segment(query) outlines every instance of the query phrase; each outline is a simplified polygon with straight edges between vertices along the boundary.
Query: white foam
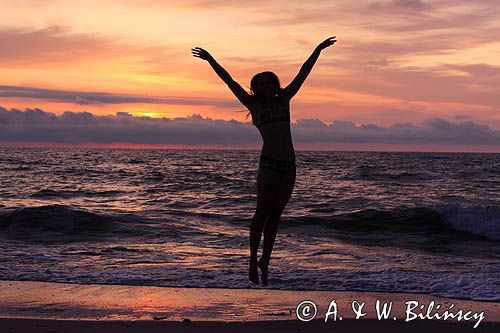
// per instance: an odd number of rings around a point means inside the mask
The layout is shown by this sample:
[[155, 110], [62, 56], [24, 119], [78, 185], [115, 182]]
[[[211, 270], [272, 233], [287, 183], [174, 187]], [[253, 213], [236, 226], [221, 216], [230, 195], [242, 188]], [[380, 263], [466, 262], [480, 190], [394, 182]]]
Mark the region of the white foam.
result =
[[468, 232], [478, 235], [484, 236], [492, 240], [500, 240], [500, 207], [494, 206], [482, 206], [462, 207], [462, 206], [453, 204], [453, 205], [436, 206], [432, 208], [439, 213], [443, 221], [451, 227], [457, 230]]

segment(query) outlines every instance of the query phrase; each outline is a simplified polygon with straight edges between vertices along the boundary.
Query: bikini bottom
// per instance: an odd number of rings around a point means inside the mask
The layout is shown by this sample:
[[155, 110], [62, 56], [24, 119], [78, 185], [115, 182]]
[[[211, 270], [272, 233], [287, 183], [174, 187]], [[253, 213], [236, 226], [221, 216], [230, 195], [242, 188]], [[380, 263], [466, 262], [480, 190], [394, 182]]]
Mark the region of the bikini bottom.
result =
[[280, 174], [280, 175], [284, 175], [288, 173], [290, 170], [296, 170], [296, 166], [295, 155], [292, 160], [288, 161], [275, 159], [264, 155], [260, 155], [259, 168], [263, 168], [274, 171]]

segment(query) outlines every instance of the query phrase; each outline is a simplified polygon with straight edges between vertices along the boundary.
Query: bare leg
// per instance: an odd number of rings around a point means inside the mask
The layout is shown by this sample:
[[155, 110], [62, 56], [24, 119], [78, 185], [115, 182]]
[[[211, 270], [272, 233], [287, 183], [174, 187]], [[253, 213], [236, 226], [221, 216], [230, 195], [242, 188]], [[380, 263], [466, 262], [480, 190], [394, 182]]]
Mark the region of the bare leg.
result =
[[258, 283], [257, 253], [265, 224], [273, 203], [279, 183], [279, 177], [274, 173], [264, 169], [259, 169], [257, 176], [257, 206], [250, 228], [250, 251], [249, 274], [249, 280], [254, 283]]
[[277, 233], [280, 219], [283, 211], [291, 196], [294, 187], [296, 174], [295, 170], [292, 170], [282, 178], [279, 190], [278, 198], [273, 207], [264, 227], [264, 239], [262, 256], [258, 263], [262, 273], [262, 281], [263, 285], [267, 285], [268, 279], [268, 268]]
[[268, 269], [270, 258], [275, 241], [277, 233], [279, 221], [280, 217], [270, 216], [268, 219], [264, 228], [264, 235], [263, 250], [262, 255], [259, 261], [258, 260], [258, 265], [261, 270], [262, 274], [262, 284], [267, 286], [268, 282]]
[[267, 217], [263, 214], [256, 211], [253, 217], [252, 222], [250, 228], [250, 256], [249, 279], [250, 281], [257, 284], [259, 282], [258, 278], [257, 257], [258, 250], [264, 227]]
[[263, 250], [262, 255], [258, 263], [259, 268], [261, 269], [262, 275], [262, 284], [267, 286], [268, 282], [268, 268], [271, 255], [274, 245], [277, 234], [279, 222], [281, 217], [281, 213], [275, 213], [268, 218], [264, 228], [264, 235]]

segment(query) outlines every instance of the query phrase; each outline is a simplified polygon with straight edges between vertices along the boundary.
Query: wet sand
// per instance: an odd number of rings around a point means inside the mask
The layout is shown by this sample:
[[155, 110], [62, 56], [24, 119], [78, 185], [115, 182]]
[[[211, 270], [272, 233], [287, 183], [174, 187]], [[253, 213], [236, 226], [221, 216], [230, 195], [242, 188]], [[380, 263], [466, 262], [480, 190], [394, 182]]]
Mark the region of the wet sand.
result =
[[[187, 288], [116, 285], [92, 285], [23, 281], [0, 281], [0, 332], [197, 332], [216, 332], [233, 331], [252, 332], [258, 330], [264, 332], [303, 332], [311, 330], [318, 332], [347, 331], [351, 332], [366, 331], [415, 332], [425, 330], [445, 332], [489, 332], [500, 331], [500, 303], [453, 299], [422, 294], [347, 291], [286, 291], [256, 288], [246, 289]], [[297, 315], [309, 319], [304, 311], [297, 312], [297, 305], [305, 300], [313, 301], [317, 308], [317, 317], [307, 322], [299, 320]], [[376, 300], [393, 305], [388, 319], [377, 320]], [[470, 320], [442, 319], [446, 309], [455, 315], [460, 310]], [[352, 306], [358, 303], [366, 302], [362, 310], [366, 315], [356, 320]], [[422, 319], [405, 320], [412, 317], [408, 312], [409, 301], [419, 302], [411, 312], [426, 317]], [[337, 315], [331, 314], [325, 323], [325, 314], [335, 300]], [[441, 319], [435, 318], [436, 313], [440, 315]], [[433, 302], [433, 310], [428, 310]], [[480, 320], [476, 328], [472, 327]], [[434, 316], [434, 320], [427, 317]]]

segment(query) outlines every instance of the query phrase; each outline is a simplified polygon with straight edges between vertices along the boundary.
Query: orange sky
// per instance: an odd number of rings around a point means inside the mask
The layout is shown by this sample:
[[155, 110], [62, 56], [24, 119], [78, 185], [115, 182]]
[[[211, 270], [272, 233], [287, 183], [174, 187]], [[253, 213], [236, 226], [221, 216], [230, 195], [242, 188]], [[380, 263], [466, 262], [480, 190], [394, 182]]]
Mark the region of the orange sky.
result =
[[[418, 122], [435, 116], [451, 121], [467, 120], [500, 130], [500, 99], [497, 87], [500, 77], [500, 32], [499, 7], [495, 1], [421, 1], [417, 0], [359, 1], [180, 1], [131, 0], [125, 1], [99, 1], [25, 0], [0, 2], [0, 106], [9, 109], [39, 108], [59, 115], [65, 110], [90, 112], [96, 115], [111, 115], [119, 112], [156, 117], [181, 117], [195, 113], [218, 119], [245, 121], [243, 107], [206, 62], [191, 55], [190, 49], [195, 46], [204, 47], [247, 91], [252, 75], [270, 69], [279, 75], [282, 85], [288, 84], [317, 44], [330, 36], [337, 35], [338, 43], [324, 50], [301, 90], [292, 101], [292, 121], [302, 118], [316, 118], [326, 123], [336, 120], [352, 121], [357, 124], [372, 123], [385, 126], [398, 122]], [[106, 101], [76, 97], [83, 94], [109, 94]], [[137, 99], [130, 103], [130, 95]]]

